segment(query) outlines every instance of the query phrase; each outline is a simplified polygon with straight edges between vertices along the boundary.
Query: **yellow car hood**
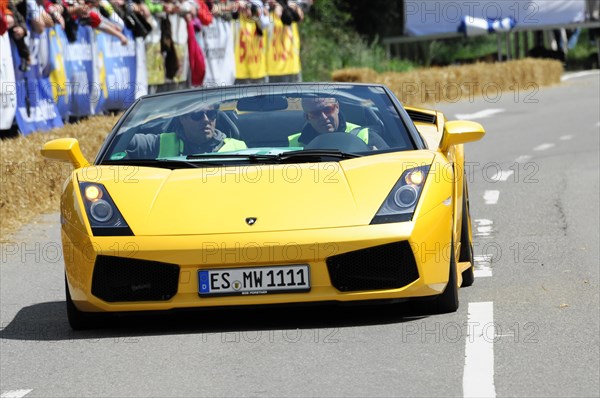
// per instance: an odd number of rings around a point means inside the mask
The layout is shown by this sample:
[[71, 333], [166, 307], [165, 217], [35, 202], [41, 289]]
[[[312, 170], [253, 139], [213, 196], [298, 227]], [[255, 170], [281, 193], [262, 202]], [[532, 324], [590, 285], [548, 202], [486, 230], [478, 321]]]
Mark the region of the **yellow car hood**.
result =
[[[90, 173], [81, 168], [78, 174], [78, 180], [102, 183], [136, 236], [164, 235], [184, 235], [258, 232], [343, 227], [369, 224], [396, 182], [405, 169], [432, 163], [436, 154], [430, 151], [413, 151], [369, 156], [337, 162], [213, 167], [174, 170], [131, 166], [94, 166], [94, 178], [89, 178]], [[446, 199], [450, 191], [449, 186], [426, 200], [430, 204], [420, 205], [426, 211]], [[248, 225], [246, 218], [256, 218], [254, 225]]]

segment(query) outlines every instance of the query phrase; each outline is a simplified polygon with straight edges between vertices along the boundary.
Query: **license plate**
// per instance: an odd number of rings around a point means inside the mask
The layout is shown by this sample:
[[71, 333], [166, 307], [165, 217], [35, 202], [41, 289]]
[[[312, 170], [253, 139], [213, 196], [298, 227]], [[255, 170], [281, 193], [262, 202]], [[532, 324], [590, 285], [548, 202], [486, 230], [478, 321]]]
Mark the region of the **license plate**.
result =
[[274, 293], [299, 292], [310, 292], [310, 274], [308, 265], [294, 265], [290, 266], [273, 266], [202, 270], [198, 270], [199, 296], [236, 295], [258, 295]]

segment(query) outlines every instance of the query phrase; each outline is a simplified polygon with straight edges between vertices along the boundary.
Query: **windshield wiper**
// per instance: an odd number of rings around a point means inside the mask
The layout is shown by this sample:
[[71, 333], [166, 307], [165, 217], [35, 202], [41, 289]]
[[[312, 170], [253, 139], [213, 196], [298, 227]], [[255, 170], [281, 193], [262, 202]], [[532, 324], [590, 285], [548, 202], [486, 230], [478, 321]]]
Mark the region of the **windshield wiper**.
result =
[[284, 161], [292, 159], [297, 161], [306, 158], [307, 161], [322, 160], [326, 158], [343, 159], [349, 159], [359, 157], [363, 156], [362, 155], [351, 153], [343, 152], [338, 150], [320, 149], [312, 149], [308, 150], [302, 150], [285, 152], [278, 155], [279, 159], [282, 161]]
[[198, 159], [210, 159], [214, 158], [219, 159], [227, 159], [244, 160], [248, 160], [252, 162], [261, 162], [261, 161], [277, 159], [279, 155], [259, 154], [195, 154], [193, 155], [189, 155], [185, 158], [189, 160]]
[[204, 154], [190, 155], [185, 158], [189, 160], [196, 159], [211, 159], [209, 158], [225, 159], [246, 160], [253, 163], [269, 162], [280, 163], [292, 160], [298, 162], [304, 162], [321, 161], [330, 158], [338, 160], [349, 159], [363, 156], [358, 154], [348, 153], [337, 150], [321, 149], [313, 149], [309, 150], [300, 150], [283, 152], [278, 154]]
[[131, 166], [154, 167], [172, 169], [197, 168], [208, 166], [222, 166], [223, 162], [188, 162], [181, 160], [148, 159], [122, 159], [120, 160], [107, 160], [102, 162], [101, 165], [114, 165]]

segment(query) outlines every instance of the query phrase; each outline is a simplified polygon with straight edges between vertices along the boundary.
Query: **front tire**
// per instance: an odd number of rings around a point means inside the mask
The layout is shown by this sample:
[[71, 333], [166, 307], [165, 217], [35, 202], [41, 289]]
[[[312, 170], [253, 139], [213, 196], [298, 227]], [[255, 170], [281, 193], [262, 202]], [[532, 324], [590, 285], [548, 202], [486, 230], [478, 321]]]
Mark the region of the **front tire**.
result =
[[461, 287], [470, 287], [474, 282], [474, 265], [473, 250], [470, 233], [471, 229], [470, 211], [468, 203], [468, 192], [465, 184], [463, 199], [461, 238], [461, 246], [459, 262], [468, 262], [472, 265], [469, 268], [462, 272], [462, 282]]
[[67, 280], [65, 275], [65, 285], [66, 307], [68, 321], [70, 325], [73, 330], [87, 330], [97, 328], [100, 326], [100, 322], [99, 315], [93, 313], [89, 313], [83, 312], [78, 310], [74, 304], [71, 297]]
[[451, 247], [450, 262], [448, 283], [443, 293], [436, 298], [434, 306], [436, 313], [449, 313], [457, 311], [459, 306], [456, 263], [454, 253], [454, 243], [452, 240]]

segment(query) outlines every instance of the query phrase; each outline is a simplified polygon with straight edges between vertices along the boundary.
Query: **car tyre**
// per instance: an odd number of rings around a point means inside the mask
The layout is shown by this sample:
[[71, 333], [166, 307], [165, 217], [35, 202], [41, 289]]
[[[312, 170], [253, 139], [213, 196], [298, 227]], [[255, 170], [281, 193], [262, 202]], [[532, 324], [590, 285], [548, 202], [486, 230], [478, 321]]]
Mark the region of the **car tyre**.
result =
[[96, 314], [83, 312], [77, 309], [72, 300], [69, 289], [67, 281], [65, 276], [65, 286], [66, 306], [68, 322], [73, 330], [86, 330], [96, 328], [100, 326], [99, 320], [99, 316]]
[[454, 253], [454, 243], [452, 240], [451, 247], [449, 274], [448, 283], [443, 293], [435, 299], [435, 309], [437, 313], [446, 313], [455, 312], [459, 306], [456, 263]]
[[468, 261], [471, 265], [468, 269], [462, 272], [462, 282], [461, 287], [470, 287], [474, 282], [474, 263], [472, 242], [471, 241], [469, 232], [471, 224], [467, 194], [467, 190], [465, 186], [465, 191], [463, 197], [463, 212], [461, 234], [461, 248], [459, 260], [461, 262]]

